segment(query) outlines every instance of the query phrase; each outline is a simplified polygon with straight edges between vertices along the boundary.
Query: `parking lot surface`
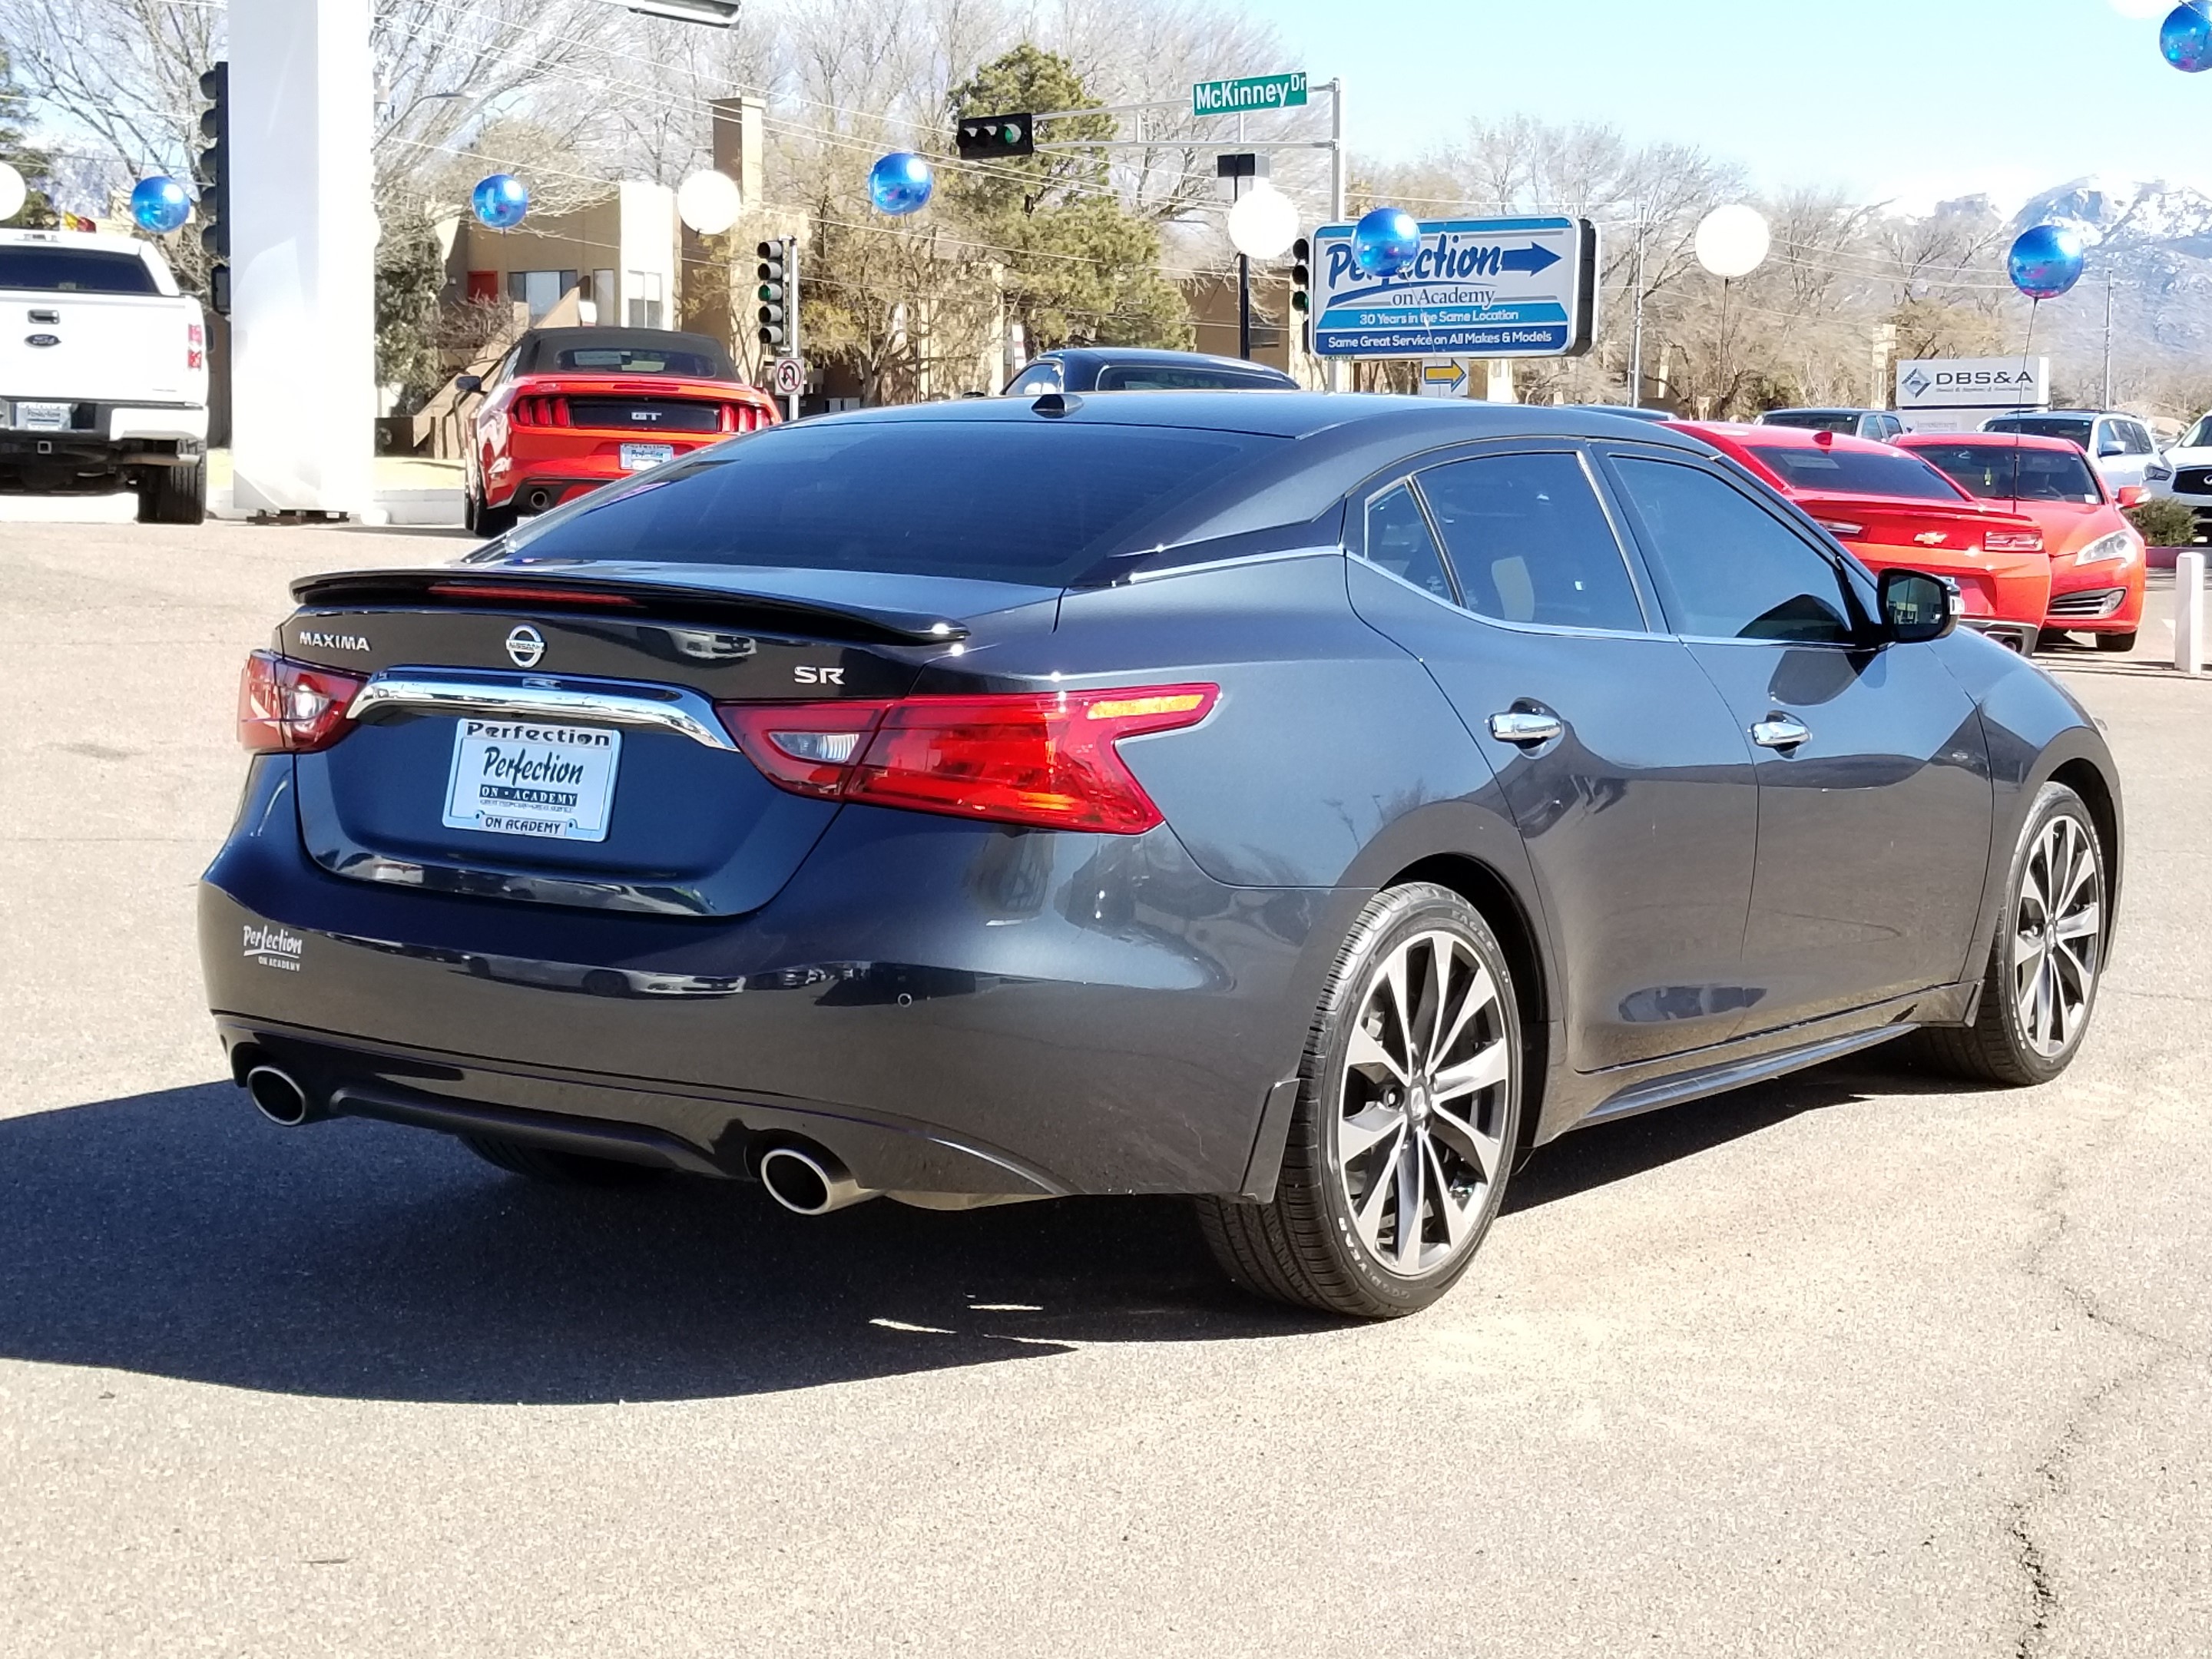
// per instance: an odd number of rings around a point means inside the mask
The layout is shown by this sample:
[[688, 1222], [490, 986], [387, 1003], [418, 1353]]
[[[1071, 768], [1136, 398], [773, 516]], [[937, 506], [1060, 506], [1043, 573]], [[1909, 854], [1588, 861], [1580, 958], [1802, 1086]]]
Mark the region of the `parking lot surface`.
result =
[[1871, 1055], [1765, 1087], [1566, 1137], [1534, 1157], [1468, 1279], [1433, 1311], [1386, 1327], [1343, 1327], [1246, 1302], [1221, 1285], [1181, 1204], [1089, 1200], [941, 1216], [879, 1203], [807, 1221], [745, 1187], [682, 1181], [647, 1193], [550, 1192], [501, 1175], [440, 1137], [357, 1121], [279, 1132], [228, 1084], [199, 993], [191, 885], [226, 825], [243, 769], [231, 729], [237, 669], [307, 571], [455, 555], [459, 537], [322, 528], [12, 523], [0, 543], [0, 1653], [32, 1655], [1128, 1653], [2185, 1655], [2212, 1647], [2212, 684], [2171, 677], [2164, 585], [2136, 659], [2065, 653], [2050, 661], [2107, 729], [2125, 774], [2130, 848], [2116, 954], [2087, 1048], [2060, 1082], [2033, 1091], [1966, 1091]]

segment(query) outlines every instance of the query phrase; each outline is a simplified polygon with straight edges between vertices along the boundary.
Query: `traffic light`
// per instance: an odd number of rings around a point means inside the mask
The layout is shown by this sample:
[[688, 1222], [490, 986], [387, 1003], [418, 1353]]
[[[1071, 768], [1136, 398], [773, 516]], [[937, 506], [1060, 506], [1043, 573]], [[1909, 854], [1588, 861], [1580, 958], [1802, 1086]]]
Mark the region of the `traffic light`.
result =
[[789, 276], [793, 250], [789, 238], [758, 243], [757, 289], [758, 340], [762, 346], [781, 354], [793, 337], [793, 330], [790, 311], [793, 303]]
[[1025, 112], [961, 118], [956, 128], [956, 147], [958, 158], [967, 161], [983, 161], [1035, 155], [1034, 114]]
[[229, 254], [229, 115], [227, 62], [219, 62], [201, 75], [198, 84], [202, 95], [210, 105], [199, 116], [199, 131], [204, 142], [194, 160], [193, 174], [200, 187], [198, 206], [203, 245], [213, 261], [210, 275], [210, 298], [216, 311], [228, 313], [230, 301], [229, 272], [226, 262]]
[[1310, 245], [1308, 240], [1302, 237], [1293, 242], [1291, 251], [1293, 264], [1291, 273], [1291, 307], [1300, 319], [1310, 320], [1311, 303]]

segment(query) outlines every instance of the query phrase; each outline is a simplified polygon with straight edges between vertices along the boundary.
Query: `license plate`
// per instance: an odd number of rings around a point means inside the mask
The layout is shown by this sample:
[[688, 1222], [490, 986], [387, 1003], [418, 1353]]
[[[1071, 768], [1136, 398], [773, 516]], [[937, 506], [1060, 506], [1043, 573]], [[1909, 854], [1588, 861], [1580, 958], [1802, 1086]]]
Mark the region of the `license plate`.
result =
[[604, 842], [619, 757], [620, 732], [603, 728], [522, 721], [462, 719], [457, 725], [443, 822], [447, 828], [544, 839]]
[[673, 459], [675, 452], [673, 446], [664, 444], [638, 443], [625, 443], [621, 445], [619, 453], [620, 464], [624, 470], [632, 471], [648, 469], [665, 463]]
[[66, 431], [71, 428], [72, 405], [64, 403], [18, 403], [15, 406], [16, 426], [21, 429], [39, 431]]

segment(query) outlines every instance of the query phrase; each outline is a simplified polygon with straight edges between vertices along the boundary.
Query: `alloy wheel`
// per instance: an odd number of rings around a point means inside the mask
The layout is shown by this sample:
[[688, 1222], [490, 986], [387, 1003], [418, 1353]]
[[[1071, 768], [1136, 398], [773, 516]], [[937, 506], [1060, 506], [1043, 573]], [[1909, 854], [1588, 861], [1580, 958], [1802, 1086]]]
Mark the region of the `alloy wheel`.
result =
[[2036, 1054], [2051, 1060], [2067, 1052], [2087, 1023], [2100, 957], [2103, 912], [2102, 879], [2088, 830], [2077, 817], [2063, 812], [2049, 820], [2039, 835], [2024, 866], [2014, 915], [2011, 987], [2021, 1030]]
[[1465, 939], [1446, 931], [1421, 932], [1395, 946], [1373, 972], [1352, 1028], [1334, 1127], [1333, 1161], [1358, 1244], [1378, 1266], [1401, 1278], [1432, 1273], [1472, 1247], [1504, 1167], [1513, 1059], [1498, 986]]

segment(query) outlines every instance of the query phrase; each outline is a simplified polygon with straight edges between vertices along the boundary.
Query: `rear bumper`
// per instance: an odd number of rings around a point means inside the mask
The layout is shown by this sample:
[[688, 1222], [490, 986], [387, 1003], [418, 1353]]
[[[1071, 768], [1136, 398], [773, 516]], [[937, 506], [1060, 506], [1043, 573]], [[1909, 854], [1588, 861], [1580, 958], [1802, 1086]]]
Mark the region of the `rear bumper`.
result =
[[116, 411], [102, 428], [48, 432], [0, 430], [0, 490], [68, 493], [75, 489], [112, 490], [116, 476], [125, 472], [188, 466], [205, 459], [205, 410], [196, 411], [198, 430], [179, 430], [194, 423], [177, 418], [151, 418], [148, 430], [125, 416], [176, 417], [189, 411]]
[[530, 514], [549, 509], [608, 483], [636, 477], [643, 469], [624, 468], [619, 453], [623, 441], [667, 444], [675, 460], [731, 434], [706, 434], [695, 435], [655, 434], [633, 440], [582, 438], [550, 444], [541, 439], [515, 446], [506, 457], [496, 459], [486, 483], [486, 501], [492, 507], [513, 506]]
[[1960, 618], [1961, 624], [1980, 633], [2021, 655], [2033, 655], [2041, 630], [2036, 624], [1996, 620], [1981, 617], [1968, 616]]
[[1273, 1086], [1294, 1073], [1328, 957], [1363, 896], [1306, 890], [1227, 888], [1206, 878], [1164, 829], [1135, 838], [1009, 831], [887, 811], [846, 807], [785, 890], [747, 917], [660, 918], [438, 895], [330, 875], [301, 852], [287, 766], [258, 765], [239, 828], [209, 871], [200, 892], [200, 944], [210, 1006], [229, 1049], [279, 1056], [337, 1109], [456, 1128], [471, 1109], [538, 1115], [557, 1127], [651, 1140], [678, 1166], [738, 1174], [775, 1139], [810, 1140], [836, 1154], [865, 1187], [956, 1194], [1246, 1191], [1263, 1113]]

